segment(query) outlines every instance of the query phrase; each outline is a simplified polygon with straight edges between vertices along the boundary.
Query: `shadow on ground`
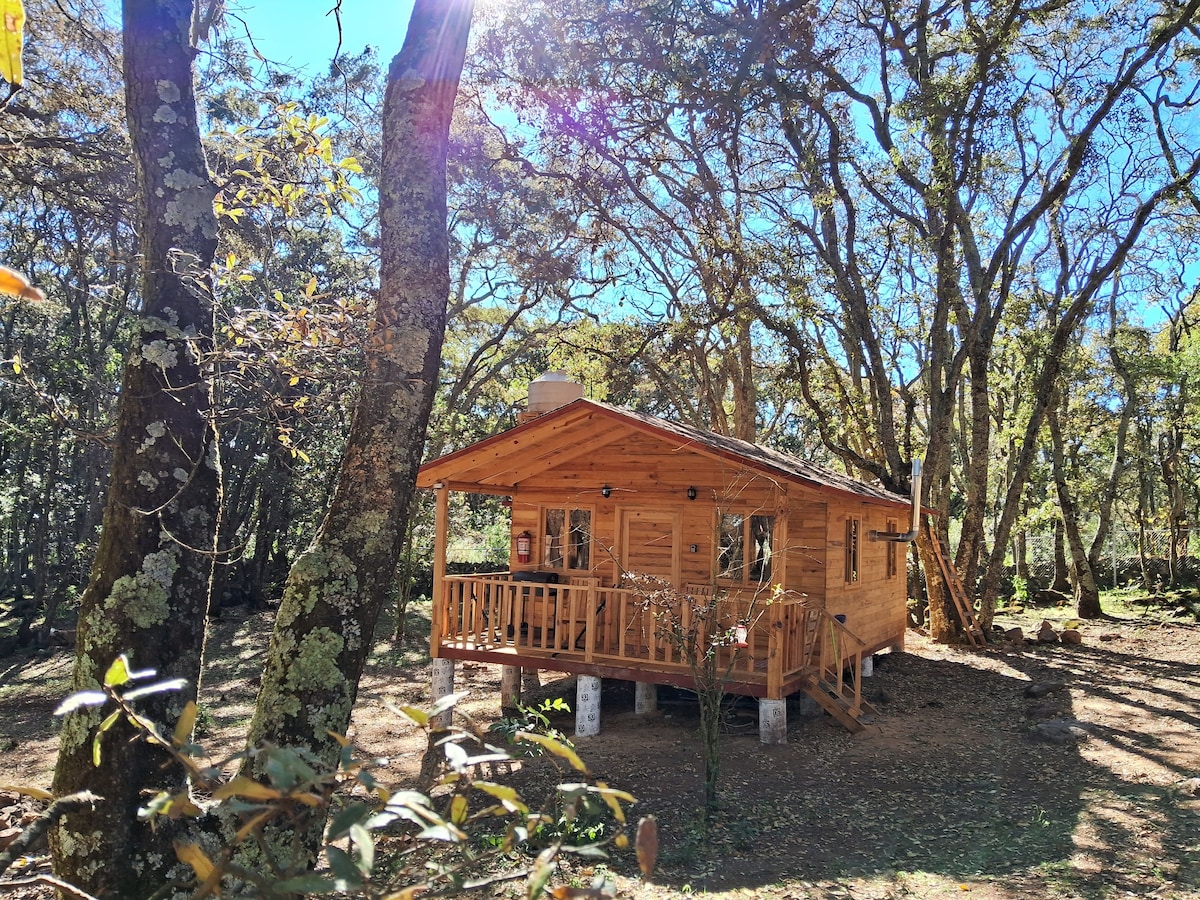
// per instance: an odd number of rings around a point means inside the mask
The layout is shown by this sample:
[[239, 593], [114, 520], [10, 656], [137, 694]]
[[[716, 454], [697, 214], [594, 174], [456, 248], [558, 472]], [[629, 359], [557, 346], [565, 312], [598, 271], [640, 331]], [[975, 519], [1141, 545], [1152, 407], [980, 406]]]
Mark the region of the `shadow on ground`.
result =
[[[694, 704], [664, 702], [661, 717], [648, 721], [632, 715], [632, 691], [628, 683], [604, 684], [604, 734], [578, 742], [578, 750], [594, 771], [640, 798], [634, 814], [654, 814], [660, 823], [662, 848], [656, 882], [681, 891], [749, 889], [860, 878], [912, 882], [916, 872], [976, 887], [1003, 881], [1006, 896], [1108, 897], [1170, 885], [1183, 892], [1200, 885], [1200, 803], [1170, 787], [1170, 780], [1200, 774], [1185, 762], [1184, 747], [1197, 747], [1200, 667], [1108, 650], [1103, 646], [1071, 649], [1035, 647], [938, 660], [901, 652], [880, 658], [875, 677], [866, 683], [881, 712], [867, 732], [851, 737], [826, 718], [801, 719], [791, 711], [787, 746], [763, 747], [754, 732], [726, 736], [723, 749], [722, 804], [706, 842], [702, 839], [700, 749], [696, 736]], [[1034, 738], [1032, 725], [1050, 719], [1076, 724], [1081, 742], [1053, 743]], [[573, 700], [573, 679], [549, 684], [544, 692]], [[1066, 684], [1040, 698], [1025, 696], [1031, 682]]]

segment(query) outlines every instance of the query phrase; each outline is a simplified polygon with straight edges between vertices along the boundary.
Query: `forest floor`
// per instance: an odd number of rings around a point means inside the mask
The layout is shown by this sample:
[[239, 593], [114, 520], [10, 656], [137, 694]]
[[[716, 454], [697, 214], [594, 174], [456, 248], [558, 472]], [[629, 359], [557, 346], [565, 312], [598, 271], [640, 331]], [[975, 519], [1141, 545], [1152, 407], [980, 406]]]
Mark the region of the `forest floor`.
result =
[[[787, 745], [761, 746], [749, 705], [722, 740], [721, 809], [704, 836], [700, 814], [703, 793], [696, 705], [683, 694], [662, 689], [659, 715], [634, 715], [632, 684], [604, 682], [600, 736], [575, 740], [577, 750], [597, 776], [637, 797], [632, 817], [654, 814], [660, 826], [660, 862], [651, 880], [641, 881], [630, 850], [603, 864], [572, 862], [562, 869], [563, 882], [584, 886], [600, 876], [612, 881], [621, 897], [655, 900], [698, 894], [720, 898], [979, 898], [1200, 898], [1200, 628], [1194, 616], [1122, 605], [1111, 618], [1081, 624], [1082, 645], [1001, 642], [980, 650], [936, 645], [910, 630], [905, 651], [880, 656], [863, 689], [879, 711], [865, 732], [851, 736], [827, 718], [803, 718], [790, 709]], [[385, 760], [375, 774], [386, 784], [413, 785], [425, 738], [385, 708], [388, 703], [428, 704], [428, 663], [423, 633], [401, 644], [381, 642], [361, 687], [352, 736], [362, 754]], [[67, 690], [71, 658], [61, 653], [0, 659], [0, 784], [49, 785], [56, 740], [52, 710]], [[237, 617], [232, 610], [210, 637], [200, 739], [216, 759], [235, 751], [250, 717], [270, 623], [269, 612]], [[484, 727], [499, 718], [498, 668], [459, 664], [456, 689], [469, 692], [462, 708]], [[552, 787], [562, 776], [549, 760], [534, 760], [511, 775], [528, 798]], [[1061, 627], [1068, 611], [1031, 609], [1019, 615], [999, 614], [997, 624], [1033, 632], [1044, 618]], [[542, 687], [526, 693], [526, 702], [559, 696], [574, 705], [574, 679], [543, 672]], [[0, 830], [18, 820], [23, 803], [0, 791]], [[35, 889], [3, 889], [0, 898], [44, 898]], [[553, 724], [570, 734], [574, 715], [559, 714]], [[1042, 697], [1026, 696], [1031, 685], [1055, 686]], [[30, 859], [22, 873], [38, 872], [45, 859]], [[420, 608], [409, 619], [421, 628]]]

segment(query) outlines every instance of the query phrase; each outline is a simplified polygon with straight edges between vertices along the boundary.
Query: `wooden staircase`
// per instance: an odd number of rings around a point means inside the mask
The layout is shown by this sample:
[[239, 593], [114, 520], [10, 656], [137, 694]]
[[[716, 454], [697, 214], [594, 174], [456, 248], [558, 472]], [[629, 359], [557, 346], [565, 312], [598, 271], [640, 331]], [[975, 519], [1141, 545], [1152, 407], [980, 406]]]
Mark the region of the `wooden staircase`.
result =
[[822, 610], [814, 610], [812, 625], [806, 630], [805, 645], [809, 676], [801, 688], [840, 724], [854, 734], [864, 729], [862, 716], [878, 712], [861, 696], [861, 682], [862, 642], [835, 617]]
[[925, 529], [930, 541], [947, 589], [957, 610], [961, 624], [970, 644], [974, 646], [985, 646], [987, 642], [986, 636], [975, 614], [973, 601], [967, 594], [961, 579], [950, 561], [948, 552], [931, 523], [926, 519]]
[[[857, 702], [834, 684], [814, 675], [803, 687], [806, 694], [811, 697], [840, 724], [852, 733], [861, 732], [865, 726], [861, 718], [865, 715], [873, 715], [878, 711], [865, 700], [859, 697]], [[856, 672], [855, 679], [860, 677]]]

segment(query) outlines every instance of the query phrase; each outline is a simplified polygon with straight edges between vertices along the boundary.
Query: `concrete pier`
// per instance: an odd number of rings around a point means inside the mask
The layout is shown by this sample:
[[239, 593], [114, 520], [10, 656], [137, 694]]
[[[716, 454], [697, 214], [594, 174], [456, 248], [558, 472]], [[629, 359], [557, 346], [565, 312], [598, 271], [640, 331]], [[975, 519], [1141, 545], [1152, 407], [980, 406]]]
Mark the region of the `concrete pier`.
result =
[[501, 708], [505, 711], [514, 709], [518, 706], [521, 696], [521, 668], [517, 666], [506, 666], [502, 666], [500, 688], [500, 696]]
[[577, 678], [575, 735], [579, 737], [594, 736], [600, 734], [600, 715], [601, 679], [595, 676], [579, 675]]
[[787, 740], [787, 729], [786, 700], [781, 699], [777, 700], [763, 698], [759, 699], [759, 728], [760, 744], [785, 744]]
[[[431, 665], [432, 695], [435, 703], [442, 698], [454, 694], [454, 659], [434, 658]], [[453, 709], [442, 712], [430, 720], [433, 727], [447, 728], [451, 725], [453, 716]]]
[[651, 683], [635, 682], [635, 713], [639, 715], [649, 715], [657, 712], [657, 684]]

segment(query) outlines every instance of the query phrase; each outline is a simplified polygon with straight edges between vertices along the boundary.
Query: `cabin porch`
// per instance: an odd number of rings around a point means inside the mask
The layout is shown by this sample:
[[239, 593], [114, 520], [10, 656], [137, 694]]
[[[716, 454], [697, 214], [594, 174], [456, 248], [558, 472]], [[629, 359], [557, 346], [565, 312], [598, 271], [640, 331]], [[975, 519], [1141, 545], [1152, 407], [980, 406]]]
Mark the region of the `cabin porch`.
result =
[[[431, 653], [442, 660], [469, 660], [525, 669], [551, 670], [586, 676], [617, 678], [652, 685], [694, 686], [692, 671], [679, 643], [662, 624], [664, 608], [643, 589], [602, 585], [598, 578], [577, 578], [562, 584], [520, 580], [507, 571], [469, 576], [442, 575], [434, 595]], [[718, 665], [728, 672], [725, 691], [780, 703], [798, 690], [806, 692], [850, 730], [860, 730], [859, 715], [868, 708], [861, 695], [862, 660], [872, 651], [839, 619], [808, 598], [786, 595], [769, 602], [751, 592], [721, 591], [716, 615], [710, 621], [742, 624], [745, 634], [730, 623], [718, 636]], [[702, 632], [706, 623], [690, 622], [691, 604], [681, 601], [671, 613], [685, 632], [696, 624], [702, 646], [715, 637]], [[684, 584], [677, 589], [678, 596], [711, 597], [711, 587]]]

